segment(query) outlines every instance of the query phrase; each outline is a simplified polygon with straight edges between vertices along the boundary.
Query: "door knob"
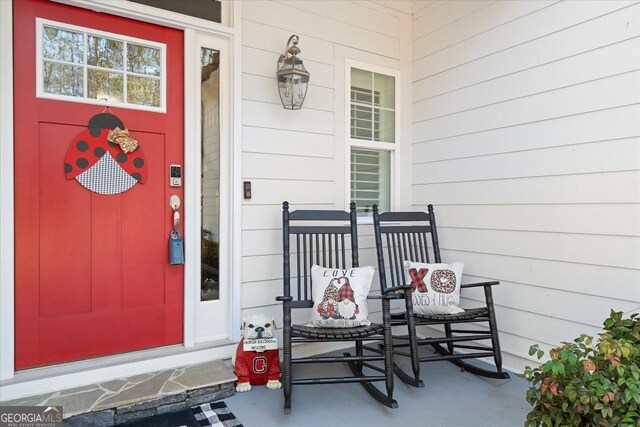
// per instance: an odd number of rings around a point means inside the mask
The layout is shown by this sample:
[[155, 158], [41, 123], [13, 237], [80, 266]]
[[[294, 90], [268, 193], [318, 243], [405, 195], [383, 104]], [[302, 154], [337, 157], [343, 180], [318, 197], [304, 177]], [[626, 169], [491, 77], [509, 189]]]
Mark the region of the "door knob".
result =
[[179, 196], [177, 195], [173, 195], [170, 197], [169, 204], [170, 206], [174, 212], [178, 210], [179, 209], [181, 205], [181, 201]]

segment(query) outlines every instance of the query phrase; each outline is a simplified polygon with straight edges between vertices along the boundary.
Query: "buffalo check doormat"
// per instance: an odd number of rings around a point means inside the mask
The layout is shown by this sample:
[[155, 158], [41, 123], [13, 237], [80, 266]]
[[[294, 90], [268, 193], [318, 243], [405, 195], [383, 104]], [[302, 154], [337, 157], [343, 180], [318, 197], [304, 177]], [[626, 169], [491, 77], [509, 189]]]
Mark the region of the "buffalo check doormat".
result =
[[200, 426], [232, 427], [243, 427], [243, 425], [237, 420], [235, 416], [228, 408], [224, 402], [213, 402], [197, 406], [192, 408], [193, 413]]
[[212, 402], [188, 408], [182, 411], [168, 414], [156, 415], [143, 419], [123, 424], [123, 426], [132, 427], [202, 427], [206, 426], [221, 427], [244, 427], [229, 409], [224, 402]]

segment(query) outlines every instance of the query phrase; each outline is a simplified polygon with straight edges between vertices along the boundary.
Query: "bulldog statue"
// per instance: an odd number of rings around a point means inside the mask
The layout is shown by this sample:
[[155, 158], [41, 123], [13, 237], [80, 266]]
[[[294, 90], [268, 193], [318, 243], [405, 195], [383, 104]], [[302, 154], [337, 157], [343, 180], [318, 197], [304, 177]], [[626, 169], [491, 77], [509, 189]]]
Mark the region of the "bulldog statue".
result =
[[[239, 343], [235, 355], [232, 359], [235, 374], [238, 378], [236, 392], [246, 392], [252, 389], [252, 385], [266, 385], [268, 389], [276, 390], [281, 388], [279, 354], [276, 345], [274, 349], [262, 349], [268, 346], [273, 346], [275, 324], [273, 319], [263, 315], [255, 315], [245, 319], [242, 326], [244, 333], [242, 339]], [[245, 340], [252, 343], [254, 350], [245, 350]], [[269, 342], [265, 347], [260, 342]]]

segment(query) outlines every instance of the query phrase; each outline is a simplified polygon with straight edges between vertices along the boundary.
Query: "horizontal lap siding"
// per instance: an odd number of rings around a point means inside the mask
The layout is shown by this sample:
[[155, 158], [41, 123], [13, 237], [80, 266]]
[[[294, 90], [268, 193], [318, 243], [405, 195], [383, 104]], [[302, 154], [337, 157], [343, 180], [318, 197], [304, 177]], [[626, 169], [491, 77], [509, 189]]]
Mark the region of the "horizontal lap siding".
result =
[[[282, 294], [282, 202], [288, 199], [293, 209], [342, 209], [341, 197], [344, 177], [343, 160], [336, 155], [335, 134], [343, 131], [335, 128], [336, 91], [343, 91], [342, 87], [336, 87], [335, 57], [363, 58], [374, 53], [382, 64], [398, 64], [400, 52], [400, 16], [411, 14], [411, 1], [247, 1], [242, 3], [242, 121], [242, 179], [252, 183], [252, 199], [243, 201], [242, 216], [241, 292], [243, 315], [262, 313], [274, 315], [277, 326], [281, 325], [282, 311], [274, 296]], [[300, 57], [311, 74], [310, 85], [303, 109], [298, 111], [283, 110], [278, 93], [275, 76], [276, 62], [285, 49], [285, 43], [293, 33], [299, 36]], [[360, 254], [361, 264], [375, 265], [375, 252], [371, 235], [363, 226], [363, 243]], [[304, 310], [295, 310], [294, 320], [304, 323], [310, 314]], [[371, 310], [374, 318], [379, 311], [374, 300]], [[371, 289], [378, 289], [377, 280]]]
[[[635, 2], [604, 1], [584, 2], [525, 1], [517, 2], [439, 1], [413, 3], [413, 207], [422, 210], [428, 202], [435, 205], [444, 260], [465, 260], [465, 283], [495, 278], [503, 282], [493, 290], [504, 351], [511, 369], [521, 370], [531, 360], [526, 351], [533, 342], [552, 347], [584, 332], [595, 334], [611, 308], [630, 313], [640, 306], [640, 5]], [[483, 299], [481, 290], [476, 289], [464, 292], [463, 305], [472, 306]]]

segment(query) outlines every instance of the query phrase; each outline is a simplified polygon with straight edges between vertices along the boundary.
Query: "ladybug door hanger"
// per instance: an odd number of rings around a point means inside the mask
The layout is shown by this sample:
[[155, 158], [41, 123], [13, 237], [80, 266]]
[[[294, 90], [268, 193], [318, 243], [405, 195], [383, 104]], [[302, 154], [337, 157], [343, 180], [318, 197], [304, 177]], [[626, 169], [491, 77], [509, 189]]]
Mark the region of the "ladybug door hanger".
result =
[[79, 133], [73, 140], [67, 150], [64, 166], [65, 175], [67, 179], [76, 179], [82, 186], [95, 193], [106, 195], [118, 194], [128, 190], [138, 183], [145, 184], [147, 177], [147, 168], [142, 150], [137, 141], [131, 137], [120, 119], [111, 113], [101, 113], [92, 117], [88, 124], [88, 128]]

